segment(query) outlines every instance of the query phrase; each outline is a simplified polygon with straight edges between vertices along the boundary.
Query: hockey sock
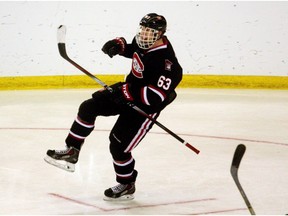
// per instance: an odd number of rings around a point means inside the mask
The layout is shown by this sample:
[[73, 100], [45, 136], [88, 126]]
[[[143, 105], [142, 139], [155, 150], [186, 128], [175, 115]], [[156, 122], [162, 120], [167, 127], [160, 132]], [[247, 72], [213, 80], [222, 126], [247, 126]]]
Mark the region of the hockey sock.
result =
[[126, 184], [137, 181], [136, 180], [137, 175], [137, 171], [135, 169], [134, 171], [135, 162], [134, 158], [131, 156], [128, 160], [124, 161], [117, 161], [113, 160], [114, 169], [116, 174], [116, 181], [122, 184]]
[[81, 149], [81, 145], [83, 144], [86, 137], [93, 131], [94, 127], [94, 123], [89, 123], [82, 120], [81, 120], [78, 115], [77, 117], [73, 123], [70, 130], [68, 135], [65, 141], [68, 147], [72, 146], [79, 150]]

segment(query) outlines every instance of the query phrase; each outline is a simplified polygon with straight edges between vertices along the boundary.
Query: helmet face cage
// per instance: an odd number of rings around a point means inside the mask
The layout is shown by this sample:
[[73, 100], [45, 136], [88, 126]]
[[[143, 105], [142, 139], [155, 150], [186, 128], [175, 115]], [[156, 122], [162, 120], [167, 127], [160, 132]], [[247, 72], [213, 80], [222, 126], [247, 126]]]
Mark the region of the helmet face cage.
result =
[[140, 25], [136, 35], [136, 41], [139, 47], [143, 49], [148, 49], [153, 46], [153, 45], [160, 37], [160, 32], [157, 30], [147, 27]]

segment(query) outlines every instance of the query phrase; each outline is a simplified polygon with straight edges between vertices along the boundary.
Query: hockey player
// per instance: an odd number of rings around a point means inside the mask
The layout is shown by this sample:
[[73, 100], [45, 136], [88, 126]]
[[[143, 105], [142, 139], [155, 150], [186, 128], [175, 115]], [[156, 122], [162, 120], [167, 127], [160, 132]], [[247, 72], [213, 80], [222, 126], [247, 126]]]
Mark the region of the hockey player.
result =
[[[104, 200], [111, 200], [124, 199], [129, 200], [134, 198], [135, 184], [137, 176], [137, 172], [134, 167], [135, 161], [131, 152], [139, 143], [153, 126], [153, 122], [127, 105], [129, 102], [134, 104], [156, 120], [162, 110], [176, 98], [175, 88], [182, 79], [182, 69], [176, 57], [171, 44], [165, 35], [167, 24], [164, 17], [155, 13], [151, 13], [146, 15], [141, 19], [138, 31], [132, 42], [128, 45], [123, 37], [116, 38], [105, 43], [102, 49], [103, 52], [111, 57], [118, 55], [132, 59], [132, 68], [125, 81], [114, 84], [110, 86], [113, 90], [112, 93], [105, 89], [94, 92], [91, 98], [85, 101], [80, 105], [77, 116], [72, 125], [66, 140], [66, 150], [48, 150], [45, 161], [60, 168], [70, 171], [74, 171], [74, 165], [78, 162], [79, 153], [86, 137], [93, 131], [95, 121], [97, 116], [112, 116], [119, 115], [117, 120], [110, 133], [110, 150], [113, 160], [113, 164], [116, 175], [116, 180], [119, 184], [104, 191]], [[66, 163], [66, 165], [62, 165], [61, 161]]]

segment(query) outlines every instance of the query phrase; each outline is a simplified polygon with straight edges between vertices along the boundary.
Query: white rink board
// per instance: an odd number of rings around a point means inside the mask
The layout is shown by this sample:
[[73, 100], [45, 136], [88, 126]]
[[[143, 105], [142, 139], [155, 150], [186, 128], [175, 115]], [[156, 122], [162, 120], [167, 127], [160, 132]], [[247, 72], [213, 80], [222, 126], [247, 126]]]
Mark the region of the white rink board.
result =
[[288, 2], [284, 1], [202, 1], [195, 2], [191, 1], [73, 1], [0, 1], [0, 14], [1, 20], [0, 27], [0, 57], [1, 61], [0, 76], [20, 76], [75, 75], [80, 73], [68, 65], [60, 58], [57, 48], [56, 31], [59, 25], [67, 25], [67, 49], [73, 59], [78, 62], [94, 74], [127, 74], [130, 70], [131, 61], [120, 57], [110, 58], [102, 53], [101, 49], [105, 42], [116, 37], [124, 36], [129, 43], [134, 36], [140, 20], [147, 13], [156, 12], [165, 16], [168, 23], [167, 35], [172, 43], [185, 74], [232, 75], [287, 76], [288, 42], [287, 38]]

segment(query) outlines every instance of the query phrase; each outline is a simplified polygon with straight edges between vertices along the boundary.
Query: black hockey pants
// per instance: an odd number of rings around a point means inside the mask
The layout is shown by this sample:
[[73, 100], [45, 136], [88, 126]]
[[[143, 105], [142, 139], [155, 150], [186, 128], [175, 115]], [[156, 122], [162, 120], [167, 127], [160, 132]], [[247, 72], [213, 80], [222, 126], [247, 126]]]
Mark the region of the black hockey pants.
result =
[[[119, 115], [119, 116], [109, 135], [110, 145], [110, 151], [113, 158], [113, 163], [116, 174], [116, 181], [123, 184], [136, 181], [137, 173], [134, 169], [135, 161], [132, 156], [131, 152], [139, 143], [153, 126], [153, 122], [137, 112], [132, 108], [126, 105], [120, 105], [116, 103], [111, 98], [111, 93], [106, 90], [102, 91], [98, 91], [93, 94], [91, 98], [85, 101], [80, 105], [77, 118], [75, 120], [66, 139], [67, 146], [73, 146], [80, 149], [85, 139], [93, 130], [95, 121], [97, 116], [112, 116]], [[155, 119], [159, 116], [160, 112], [149, 115]]]

